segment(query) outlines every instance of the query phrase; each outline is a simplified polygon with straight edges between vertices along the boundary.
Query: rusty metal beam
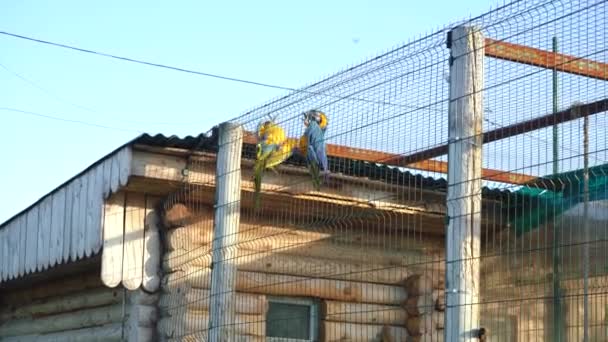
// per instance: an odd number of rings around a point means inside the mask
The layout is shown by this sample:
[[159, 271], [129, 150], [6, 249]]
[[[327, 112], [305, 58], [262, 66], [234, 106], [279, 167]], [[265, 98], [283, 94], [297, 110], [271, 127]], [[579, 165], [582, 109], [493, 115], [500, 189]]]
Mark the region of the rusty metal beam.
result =
[[550, 69], [554, 69], [563, 72], [603, 80], [608, 80], [608, 64], [574, 56], [552, 52], [517, 44], [486, 38], [485, 41], [485, 55], [489, 57]]
[[[483, 143], [488, 143], [547, 127], [581, 118], [587, 116], [603, 112], [608, 111], [608, 99], [604, 99], [595, 102], [571, 107], [571, 108], [553, 114], [549, 114], [536, 118], [500, 128], [484, 133]], [[417, 163], [421, 161], [447, 154], [449, 145], [445, 144], [419, 152], [404, 156], [400, 156], [387, 162], [388, 164], [409, 165]]]
[[[364, 149], [332, 144], [327, 144], [327, 151], [328, 155], [333, 157], [364, 161], [375, 163], [382, 163], [395, 166], [400, 166], [419, 170], [442, 173], [447, 173], [447, 162], [432, 160], [421, 160], [407, 164], [401, 163], [402, 155], [395, 154], [372, 150]], [[522, 184], [527, 183], [535, 179], [536, 177], [528, 175], [491, 169], [482, 169], [482, 179], [512, 184]], [[251, 132], [245, 132], [243, 139], [244, 143], [249, 144], [256, 144], [255, 134]]]

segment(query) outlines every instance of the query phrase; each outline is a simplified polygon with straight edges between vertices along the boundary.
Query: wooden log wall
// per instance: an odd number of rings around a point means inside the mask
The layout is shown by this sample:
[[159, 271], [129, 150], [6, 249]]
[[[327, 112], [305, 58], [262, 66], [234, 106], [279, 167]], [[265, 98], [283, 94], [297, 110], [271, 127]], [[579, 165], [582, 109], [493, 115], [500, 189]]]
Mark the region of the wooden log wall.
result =
[[122, 327], [123, 313], [123, 289], [110, 289], [103, 286], [97, 274], [89, 274], [38, 285], [30, 288], [7, 291], [0, 295], [0, 341], [63, 341], [70, 340], [111, 341], [121, 341], [123, 331]]
[[[235, 330], [238, 341], [262, 341], [266, 333], [266, 316], [271, 296], [284, 297], [306, 297], [319, 299], [320, 341], [442, 341], [444, 298], [439, 289], [443, 287], [443, 271], [440, 255], [422, 255], [416, 250], [393, 250], [381, 247], [382, 237], [365, 232], [350, 231], [346, 234], [340, 235], [330, 230], [305, 230], [284, 226], [263, 224], [245, 219], [241, 223], [238, 243], [233, 247], [239, 250], [235, 262], [239, 271], [236, 278], [237, 300]], [[208, 324], [212, 232], [213, 228], [212, 212], [210, 208], [194, 210], [182, 204], [175, 204], [166, 209], [162, 219], [166, 229], [163, 240], [165, 251], [162, 260], [163, 278], [159, 305], [161, 318], [157, 327], [160, 339], [166, 341], [205, 341]], [[361, 248], [361, 239], [372, 245]], [[412, 301], [417, 308], [410, 307]]]
[[158, 319], [157, 295], [151, 295], [141, 291], [129, 291], [122, 287], [108, 288], [100, 281], [98, 273], [85, 274], [43, 283], [27, 288], [21, 288], [5, 292], [0, 295], [0, 340], [17, 342], [46, 341], [156, 341], [156, 323]]

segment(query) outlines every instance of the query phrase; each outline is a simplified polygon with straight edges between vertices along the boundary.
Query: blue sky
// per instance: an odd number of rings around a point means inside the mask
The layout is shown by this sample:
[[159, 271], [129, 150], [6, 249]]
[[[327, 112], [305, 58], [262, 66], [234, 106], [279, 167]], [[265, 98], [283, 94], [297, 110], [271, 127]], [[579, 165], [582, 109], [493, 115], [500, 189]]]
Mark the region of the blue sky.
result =
[[[478, 0], [463, 3], [449, 0], [425, 1], [205, 1], [156, 2], [144, 1], [4, 1], [0, 3], [0, 30], [113, 54], [239, 78], [290, 87], [298, 87], [315, 81], [457, 20], [486, 11], [495, 2]], [[0, 144], [2, 152], [0, 222], [4, 221], [115, 148], [143, 132], [183, 135], [196, 134], [209, 130], [213, 125], [239, 114], [285, 92], [280, 90], [219, 80], [123, 62], [34, 43], [0, 35], [0, 107], [15, 109], [108, 126], [112, 129], [51, 120], [12, 111], [0, 110]]]

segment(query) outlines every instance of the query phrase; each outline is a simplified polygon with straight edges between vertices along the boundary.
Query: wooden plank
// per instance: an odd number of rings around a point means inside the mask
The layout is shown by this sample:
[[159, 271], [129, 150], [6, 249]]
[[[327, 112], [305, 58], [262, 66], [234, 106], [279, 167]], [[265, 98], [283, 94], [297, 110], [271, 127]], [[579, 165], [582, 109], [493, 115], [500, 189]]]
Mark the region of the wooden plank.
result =
[[3, 229], [2, 244], [3, 244], [2, 251], [3, 260], [2, 264], [3, 269], [3, 279], [6, 280], [10, 279], [12, 275], [11, 269], [12, 259], [13, 258], [12, 253], [11, 239], [13, 235], [9, 225]]
[[130, 147], [126, 147], [118, 153], [119, 163], [119, 181], [121, 186], [125, 186], [127, 184], [131, 171], [132, 152]]
[[560, 53], [556, 53], [540, 49], [498, 40], [490, 38], [485, 38], [485, 56], [548, 69], [554, 69], [563, 72], [586, 77], [602, 80], [608, 80], [608, 64], [588, 59]]
[[88, 172], [89, 184], [87, 194], [87, 218], [85, 242], [85, 254], [87, 257], [94, 253], [98, 252], [101, 245], [102, 226], [101, 225], [103, 205], [102, 189], [103, 183], [103, 165], [99, 165]]
[[52, 217], [52, 197], [48, 195], [38, 206], [40, 207], [38, 225], [38, 240], [37, 263], [37, 268], [39, 271], [47, 269], [49, 264], [50, 240], [50, 232]]
[[110, 189], [112, 193], [114, 193], [118, 191], [120, 184], [120, 152], [115, 155], [111, 157], [111, 168], [110, 185]]
[[10, 262], [9, 257], [10, 256], [9, 252], [10, 226], [6, 226], [0, 230], [0, 258], [3, 258], [0, 261], [0, 280], [3, 281], [8, 280], [10, 273], [9, 266]]
[[126, 213], [125, 218], [123, 268], [122, 276], [123, 284], [127, 289], [134, 290], [141, 285], [143, 277], [143, 251], [145, 204], [145, 199], [143, 194], [133, 193], [126, 194]]
[[143, 288], [150, 292], [154, 292], [158, 290], [160, 286], [161, 262], [161, 250], [160, 233], [159, 228], [160, 226], [158, 214], [154, 209], [160, 198], [150, 196], [146, 196], [146, 211], [144, 237], [144, 248], [143, 252], [144, 268], [142, 283]]
[[101, 279], [104, 284], [109, 287], [116, 287], [122, 281], [123, 251], [124, 230], [125, 216], [125, 192], [120, 192], [112, 195], [106, 202], [105, 205], [103, 227], [103, 249], [101, 265]]
[[82, 200], [81, 194], [82, 184], [82, 177], [79, 177], [73, 180], [72, 197], [72, 202], [71, 223], [71, 227], [70, 260], [74, 261], [78, 260], [79, 239], [78, 235], [81, 230], [80, 219], [81, 216], [80, 211], [80, 203]]
[[12, 275], [12, 266], [13, 252], [12, 248], [13, 236], [11, 226], [13, 225], [9, 224], [0, 230], [1, 234], [0, 235], [0, 257], [4, 258], [0, 263], [0, 278], [4, 281], [9, 280]]
[[53, 193], [52, 208], [51, 228], [50, 245], [50, 265], [52, 266], [61, 263], [63, 248], [63, 242], [64, 238], [63, 233], [65, 218], [65, 205], [66, 201], [65, 196], [66, 192], [66, 188], [62, 188], [54, 194]]
[[33, 206], [27, 213], [27, 234], [26, 257], [26, 274], [30, 273], [35, 271], [36, 267], [37, 254], [38, 242], [38, 214], [39, 206]]
[[10, 236], [11, 234], [9, 253], [9, 258], [11, 261], [9, 265], [9, 279], [14, 279], [18, 277], [18, 268], [20, 236], [20, 228], [19, 224], [20, 224], [18, 219], [17, 219], [10, 223]]
[[78, 224], [76, 228], [76, 242], [77, 240], [76, 253], [77, 259], [81, 259], [85, 256], [87, 217], [87, 209], [88, 205], [87, 201], [87, 197], [90, 179], [89, 174], [86, 174], [81, 177], [81, 185], [79, 193], [78, 210]]
[[74, 225], [73, 221], [74, 205], [74, 200], [77, 194], [76, 189], [76, 179], [66, 186], [66, 196], [64, 224], [63, 235], [63, 242], [62, 261], [66, 262], [70, 259], [72, 247], [72, 226]]
[[6, 255], [8, 255], [8, 253], [5, 249], [4, 238], [8, 230], [7, 227], [2, 228], [4, 229], [0, 229], [0, 258], [2, 258], [2, 260], [0, 260], [0, 281], [3, 281], [8, 278], [7, 275], [8, 274], [7, 269], [7, 260]]
[[94, 210], [93, 214], [95, 230], [92, 239], [92, 253], [98, 253], [103, 245], [103, 220], [104, 202], [103, 191], [104, 173], [103, 165], [97, 166], [96, 183], [96, 188], [94, 202]]
[[83, 227], [84, 232], [83, 237], [83, 256], [87, 257], [91, 255], [95, 229], [94, 225], [95, 221], [94, 214], [95, 197], [96, 183], [97, 179], [96, 174], [97, 167], [96, 167], [89, 170], [83, 177], [87, 179], [87, 185], [86, 198], [84, 199], [85, 205], [85, 211], [86, 219], [85, 224]]
[[104, 160], [102, 168], [103, 178], [103, 182], [102, 186], [103, 192], [103, 199], [107, 199], [111, 192], [111, 188], [112, 166], [112, 157], [111, 157]]
[[18, 217], [19, 227], [20, 232], [19, 237], [18, 274], [20, 278], [22, 276], [26, 273], [26, 255], [27, 247], [26, 249], [27, 243], [27, 214], [23, 214]]

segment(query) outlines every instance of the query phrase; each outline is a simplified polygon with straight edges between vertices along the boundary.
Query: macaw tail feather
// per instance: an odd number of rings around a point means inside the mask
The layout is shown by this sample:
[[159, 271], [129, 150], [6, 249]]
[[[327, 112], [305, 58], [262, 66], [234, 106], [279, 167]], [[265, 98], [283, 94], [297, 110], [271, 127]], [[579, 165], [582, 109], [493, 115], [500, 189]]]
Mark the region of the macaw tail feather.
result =
[[309, 166], [312, 178], [313, 185], [316, 191], [317, 189], [317, 192], [320, 188], [320, 175], [319, 168], [318, 164], [314, 163], [311, 163], [310, 166]]
[[323, 173], [323, 180], [324, 184], [328, 184], [329, 180], [329, 172], [330, 174], [329, 170], [324, 170]]
[[264, 170], [264, 161], [256, 161], [254, 168], [254, 209], [258, 210], [260, 206], [261, 196], [261, 190], [262, 178]]

